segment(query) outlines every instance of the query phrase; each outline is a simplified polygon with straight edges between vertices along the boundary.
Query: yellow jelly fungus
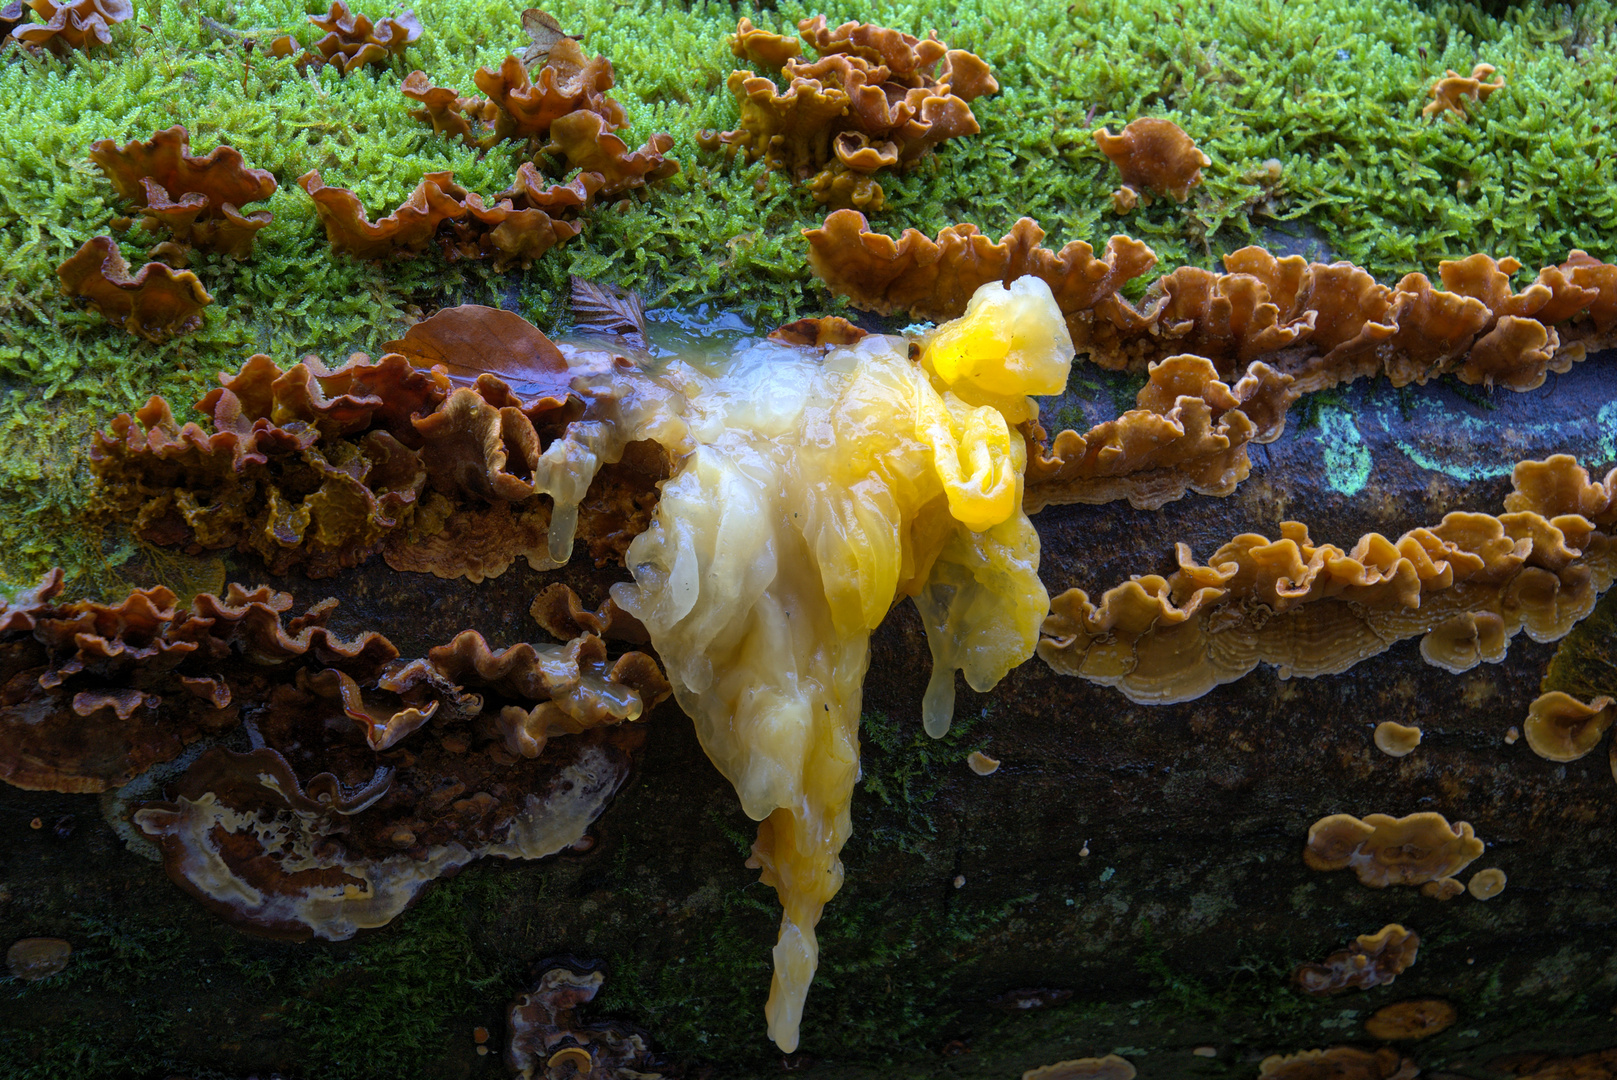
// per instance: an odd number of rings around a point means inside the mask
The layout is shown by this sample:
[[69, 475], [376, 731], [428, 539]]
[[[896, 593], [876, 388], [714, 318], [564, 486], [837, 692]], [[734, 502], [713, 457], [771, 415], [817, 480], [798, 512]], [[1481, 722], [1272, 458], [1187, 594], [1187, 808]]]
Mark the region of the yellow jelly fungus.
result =
[[1027, 277], [1006, 288], [996, 283], [979, 290], [961, 319], [937, 329], [916, 364], [903, 340], [872, 336], [818, 358], [770, 345], [744, 351], [713, 373], [665, 371], [663, 382], [683, 382], [685, 451], [661, 495], [654, 521], [630, 546], [626, 561], [635, 583], [613, 586], [613, 599], [643, 622], [709, 758], [735, 786], [746, 813], [760, 823], [750, 863], [777, 892], [783, 912], [766, 1015], [771, 1037], [787, 1053], [795, 1049], [804, 1002], [817, 965], [816, 924], [844, 877], [839, 853], [850, 833], [849, 805], [859, 773], [857, 729], [871, 634], [900, 595], [913, 596], [927, 631], [935, 666], [923, 705], [926, 730], [938, 737], [950, 726], [956, 670], [983, 692], [1032, 654], [1050, 601], [1038, 577], [1039, 539], [1021, 507], [1025, 447], [1011, 427], [1036, 409], [1026, 394], [1060, 392], [1074, 352], [1061, 315], [1046, 284]]

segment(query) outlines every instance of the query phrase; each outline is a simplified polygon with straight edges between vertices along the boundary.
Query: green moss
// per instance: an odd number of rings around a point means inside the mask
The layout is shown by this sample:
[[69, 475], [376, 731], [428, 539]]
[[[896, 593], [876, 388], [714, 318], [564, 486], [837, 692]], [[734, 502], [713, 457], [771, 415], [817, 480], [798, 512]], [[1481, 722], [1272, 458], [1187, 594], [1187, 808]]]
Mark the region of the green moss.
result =
[[1560, 691], [1587, 701], [1603, 695], [1617, 697], [1617, 605], [1617, 589], [1604, 596], [1590, 615], [1582, 621], [1561, 641], [1548, 667], [1540, 688], [1542, 692]]
[[[740, 13], [785, 30], [810, 7], [574, 0], [551, 6], [562, 21], [615, 62], [634, 140], [668, 129], [685, 170], [674, 180], [592, 216], [585, 234], [525, 272], [496, 277], [483, 264], [444, 265], [436, 256], [379, 266], [331, 256], [296, 176], [317, 167], [328, 183], [354, 188], [376, 215], [398, 204], [426, 169], [453, 169], [468, 187], [490, 193], [505, 187], [519, 158], [509, 146], [480, 157], [409, 118], [397, 84], [412, 67], [469, 92], [474, 67], [496, 61], [517, 38], [517, 3], [431, 0], [415, 5], [428, 31], [394, 68], [301, 78], [289, 62], [253, 56], [199, 24], [198, 15], [245, 30], [289, 29], [310, 40], [305, 4], [276, 0], [204, 0], [190, 6], [146, 0], [97, 57], [18, 59], [0, 66], [0, 152], [10, 167], [0, 181], [0, 265], [9, 283], [0, 298], [0, 432], [0, 574], [18, 582], [60, 562], [80, 592], [116, 591], [125, 548], [86, 529], [85, 433], [155, 391], [184, 404], [254, 350], [288, 359], [312, 350], [330, 358], [378, 347], [425, 306], [458, 301], [503, 302], [549, 326], [561, 317], [565, 275], [576, 272], [639, 288], [654, 302], [740, 309], [764, 325], [839, 306], [806, 273], [798, 230], [821, 219], [821, 209], [783, 177], [697, 150], [696, 129], [733, 127], [737, 110], [722, 87], [732, 60], [722, 41]], [[1599, 125], [1617, 104], [1611, 2], [1515, 5], [1491, 15], [1466, 4], [1376, 0], [1270, 0], [1183, 5], [1164, 0], [970, 0], [961, 4], [876, 2], [826, 12], [940, 34], [991, 59], [1005, 89], [977, 106], [983, 134], [954, 142], [907, 176], [884, 181], [890, 207], [873, 222], [886, 230], [970, 221], [997, 235], [1023, 213], [1037, 217], [1057, 242], [1127, 230], [1152, 242], [1165, 264], [1202, 263], [1249, 241], [1303, 234], [1387, 279], [1475, 249], [1515, 254], [1534, 267], [1579, 246], [1611, 258], [1617, 199]], [[277, 218], [246, 262], [203, 256], [194, 267], [216, 297], [200, 334], [159, 347], [137, 341], [59, 297], [53, 269], [120, 209], [86, 152], [94, 139], [143, 137], [176, 121], [189, 125], [198, 152], [226, 139], [283, 184], [268, 206]], [[1088, 133], [1148, 113], [1178, 120], [1214, 158], [1205, 184], [1186, 205], [1163, 201], [1121, 220], [1106, 209], [1115, 177]], [[1479, 58], [1497, 65], [1509, 82], [1468, 125], [1420, 118], [1427, 87], [1447, 66], [1466, 71]], [[1286, 168], [1278, 185], [1254, 179], [1271, 156]], [[135, 231], [123, 239], [132, 256], [154, 239]]]

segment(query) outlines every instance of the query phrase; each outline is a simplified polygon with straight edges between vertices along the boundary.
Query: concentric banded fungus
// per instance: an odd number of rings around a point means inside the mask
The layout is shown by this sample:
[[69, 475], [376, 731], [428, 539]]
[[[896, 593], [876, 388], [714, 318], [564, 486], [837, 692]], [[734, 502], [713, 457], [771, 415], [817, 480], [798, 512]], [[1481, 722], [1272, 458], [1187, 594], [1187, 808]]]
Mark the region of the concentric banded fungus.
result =
[[122, 198], [144, 209], [147, 227], [166, 227], [175, 240], [240, 258], [250, 254], [257, 231], [271, 223], [272, 215], [265, 210], [244, 214], [239, 207], [272, 197], [278, 186], [267, 170], [247, 168], [239, 151], [222, 144], [201, 158], [190, 154], [188, 130], [180, 124], [158, 132], [147, 142], [133, 141], [120, 148], [111, 138], [92, 143], [90, 159], [101, 168]]
[[1523, 726], [1529, 746], [1541, 757], [1551, 761], [1564, 762], [1577, 760], [1592, 751], [1617, 717], [1617, 706], [1610, 697], [1600, 697], [1586, 703], [1560, 691], [1551, 691], [1536, 698], [1530, 705], [1528, 718]]
[[27, 46], [47, 48], [60, 56], [70, 50], [87, 51], [94, 46], [110, 44], [111, 40], [110, 26], [131, 19], [135, 13], [131, 0], [80, 0], [59, 4], [52, 0], [27, 0], [27, 7], [43, 19], [43, 23], [22, 22], [12, 29], [10, 37]]
[[1304, 525], [1284, 521], [1279, 541], [1252, 534], [1237, 537], [1200, 565], [1185, 544], [1177, 546], [1178, 570], [1168, 577], [1141, 575], [1106, 592], [1097, 606], [1078, 588], [1055, 597], [1038, 652], [1056, 671], [1115, 686], [1133, 700], [1150, 704], [1190, 700], [1267, 662], [1287, 676], [1336, 674], [1404, 639], [1420, 635], [1440, 644], [1468, 636], [1452, 632], [1456, 621], [1498, 620], [1498, 651], [1422, 646], [1428, 660], [1453, 671], [1502, 656], [1505, 643], [1524, 629], [1534, 641], [1556, 641], [1586, 615], [1617, 576], [1617, 542], [1610, 533], [1617, 471], [1599, 485], [1570, 456], [1558, 455], [1543, 462], [1522, 462], [1515, 470], [1516, 489], [1500, 516], [1452, 512], [1436, 527], [1411, 530], [1395, 542], [1372, 532], [1348, 551], [1312, 542]]
[[1124, 184], [1133, 189], [1144, 189], [1160, 195], [1169, 195], [1182, 204], [1188, 197], [1190, 189], [1202, 183], [1201, 169], [1211, 164], [1211, 160], [1179, 126], [1166, 119], [1149, 117], [1133, 120], [1116, 136], [1104, 127], [1094, 132], [1094, 137], [1101, 151], [1118, 169]]
[[1488, 900], [1498, 895], [1504, 890], [1507, 880], [1505, 873], [1497, 868], [1489, 868], [1478, 872], [1468, 882], [1467, 889], [1474, 898], [1480, 900]]
[[1415, 1080], [1420, 1070], [1412, 1060], [1400, 1056], [1395, 1050], [1384, 1048], [1373, 1052], [1351, 1047], [1344, 1046], [1327, 1049], [1309, 1050], [1286, 1056], [1274, 1055], [1266, 1058], [1260, 1063], [1259, 1080]]
[[944, 140], [979, 132], [969, 101], [998, 91], [998, 84], [981, 58], [962, 50], [950, 50], [932, 34], [925, 41], [892, 29], [850, 22], [831, 29], [822, 15], [799, 22], [800, 36], [820, 54], [816, 62], [798, 60], [796, 43], [753, 27], [743, 18], [730, 42], [738, 58], [757, 54], [761, 66], [772, 72], [784, 70], [786, 88], [749, 70], [732, 72], [727, 84], [742, 113], [738, 129], [717, 135], [719, 143], [741, 150], [749, 162], [759, 160], [806, 183], [818, 202], [881, 209], [884, 194], [870, 175], [883, 169], [912, 167]]
[[611, 662], [599, 638], [582, 634], [566, 644], [491, 650], [474, 632], [409, 663], [379, 634], [340, 639], [323, 626], [336, 604], [329, 600], [288, 619], [289, 595], [231, 585], [225, 599], [202, 593], [182, 612], [167, 589], [137, 590], [120, 604], [56, 603], [46, 594], [10, 611], [0, 641], [0, 777], [19, 787], [74, 792], [106, 791], [156, 763], [172, 760], [192, 741], [244, 723], [256, 748], [249, 754], [210, 749], [173, 782], [168, 800], [139, 808], [133, 822], [161, 845], [170, 876], [225, 918], [274, 935], [339, 939], [389, 920], [430, 881], [485, 854], [536, 859], [576, 842], [623, 780], [641, 735], [637, 721], [669, 694], [669, 686], [649, 656], [631, 652]]
[[161, 263], [148, 263], [132, 276], [116, 242], [106, 235], [90, 239], [57, 270], [65, 294], [83, 299], [110, 321], [132, 333], [156, 344], [197, 329], [202, 325], [201, 309], [213, 301], [194, 274], [188, 271], [176, 271]]
[[1067, 1060], [1025, 1071], [1021, 1080], [1133, 1080], [1138, 1075], [1135, 1067], [1124, 1058], [1113, 1053], [1101, 1057], [1096, 1057]]
[[1438, 1033], [1450, 1027], [1457, 1020], [1457, 1012], [1453, 1006], [1439, 999], [1417, 999], [1389, 1004], [1377, 1010], [1365, 1023], [1365, 1031], [1375, 1038], [1383, 1040], [1419, 1040]]
[[1390, 289], [1350, 263], [1319, 264], [1249, 246], [1224, 257], [1225, 274], [1185, 266], [1155, 281], [1136, 305], [1118, 294], [1123, 285], [1153, 267], [1156, 257], [1144, 243], [1113, 236], [1101, 261], [1079, 240], [1067, 244], [1058, 255], [1038, 246], [1044, 234], [1031, 219], [1023, 219], [996, 245], [968, 224], [946, 227], [934, 241], [911, 229], [897, 239], [869, 231], [862, 214], [838, 210], [820, 228], [807, 230], [810, 265], [834, 293], [850, 297], [855, 307], [928, 319], [955, 318], [977, 284], [1033, 273], [1051, 284], [1079, 354], [1106, 368], [1136, 370], [1180, 352], [1211, 358], [1223, 378], [1232, 382], [1256, 359], [1294, 377], [1300, 394], [1383, 373], [1399, 386], [1452, 373], [1465, 382], [1529, 390], [1541, 384], [1547, 371], [1564, 371], [1590, 352], [1617, 345], [1617, 268], [1574, 249], [1565, 263], [1541, 269], [1535, 282], [1518, 295], [1509, 284], [1520, 263], [1479, 255], [1440, 264], [1441, 292], [1422, 274], [1410, 274]]
[[1302, 992], [1311, 996], [1328, 996], [1350, 989], [1366, 990], [1377, 986], [1391, 984], [1399, 974], [1416, 962], [1420, 940], [1419, 935], [1397, 924], [1388, 924], [1376, 933], [1358, 936], [1353, 945], [1333, 953], [1322, 963], [1303, 964], [1293, 973], [1293, 980]]
[[1422, 115], [1429, 119], [1439, 116], [1464, 122], [1470, 118], [1468, 105], [1486, 101], [1491, 94], [1505, 86], [1504, 75], [1491, 83], [1485, 81], [1497, 71], [1491, 64], [1477, 63], [1468, 77], [1450, 69], [1446, 70], [1445, 76], [1437, 80], [1430, 89], [1429, 95], [1433, 100], [1422, 109]]
[[611, 1022], [584, 1023], [576, 1014], [579, 1007], [593, 1000], [605, 980], [602, 972], [582, 972], [558, 965], [543, 972], [535, 988], [517, 998], [507, 1011], [510, 1036], [505, 1059], [515, 1075], [525, 1080], [573, 1075], [594, 1077], [603, 1080], [660, 1080], [663, 1074], [654, 1070], [658, 1064], [642, 1032]]
[[1336, 814], [1321, 819], [1310, 828], [1303, 861], [1312, 869], [1324, 872], [1352, 868], [1362, 884], [1376, 889], [1392, 885], [1421, 885], [1457, 874], [1482, 854], [1484, 843], [1475, 837], [1469, 823], [1459, 822], [1453, 828], [1442, 814], [1423, 812], [1396, 819], [1384, 814], [1372, 814], [1361, 820], [1350, 815]]
[[1382, 721], [1375, 729], [1373, 738], [1376, 746], [1384, 753], [1394, 757], [1403, 757], [1413, 752], [1420, 744], [1422, 735], [1420, 728], [1403, 725], [1393, 721]]
[[[492, 205], [455, 183], [451, 172], [428, 173], [404, 203], [386, 217], [372, 223], [357, 196], [348, 189], [325, 187], [317, 170], [298, 177], [298, 182], [314, 202], [332, 248], [362, 258], [382, 258], [390, 255], [413, 256], [436, 244], [448, 258], [492, 258], [497, 272], [517, 262], [525, 268], [551, 248], [579, 234], [581, 226], [550, 214], [586, 205], [605, 180], [598, 174], [585, 173], [568, 185], [556, 185], [530, 196], [527, 187], [504, 191]], [[527, 178], [519, 172], [519, 185]]]
[[[511, 313], [473, 306], [446, 310], [417, 326], [377, 362], [359, 354], [333, 372], [312, 357], [284, 371], [266, 356], [255, 356], [198, 404], [214, 428], [177, 424], [165, 401], [156, 397], [134, 416], [120, 415], [96, 441], [91, 455], [106, 508], [134, 518], [135, 533], [151, 543], [183, 545], [191, 551], [232, 547], [260, 554], [277, 573], [298, 565], [310, 576], [325, 576], [383, 549], [393, 567], [480, 579], [502, 572], [519, 554], [545, 569], [566, 562], [580, 533], [598, 560], [616, 558], [649, 519], [658, 483], [667, 476], [671, 461], [662, 447], [633, 445], [635, 439], [655, 428], [675, 391], [629, 373], [575, 374], [567, 360], [539, 331]], [[456, 390], [444, 364], [424, 371], [411, 363], [472, 354], [493, 371]]]

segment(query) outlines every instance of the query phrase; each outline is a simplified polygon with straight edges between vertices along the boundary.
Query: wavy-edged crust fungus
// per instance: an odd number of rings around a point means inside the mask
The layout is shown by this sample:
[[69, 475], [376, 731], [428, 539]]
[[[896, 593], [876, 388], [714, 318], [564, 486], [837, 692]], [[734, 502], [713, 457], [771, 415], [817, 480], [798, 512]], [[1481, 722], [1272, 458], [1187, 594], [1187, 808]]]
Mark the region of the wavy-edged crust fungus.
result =
[[1396, 819], [1384, 814], [1369, 814], [1362, 820], [1347, 814], [1328, 815], [1310, 827], [1303, 860], [1312, 869], [1324, 872], [1352, 868], [1362, 884], [1376, 889], [1392, 885], [1419, 885], [1457, 874], [1482, 854], [1484, 847], [1467, 822], [1457, 822], [1452, 828], [1446, 818], [1436, 812], [1420, 812]]
[[[352, 12], [344, 0], [334, 0], [326, 15], [308, 15], [308, 21], [326, 34], [314, 43], [314, 51], [304, 53], [298, 60], [299, 70], [310, 65], [333, 64], [345, 76], [366, 65], [384, 64], [391, 58], [401, 56], [406, 48], [421, 37], [424, 28], [411, 9], [373, 22], [366, 16]], [[291, 55], [293, 51], [291, 37], [281, 37], [272, 44], [273, 54], [280, 56]]]
[[1311, 996], [1328, 996], [1350, 989], [1366, 990], [1377, 986], [1391, 984], [1399, 974], [1416, 962], [1420, 940], [1419, 935], [1398, 924], [1388, 924], [1376, 933], [1358, 936], [1352, 946], [1332, 953], [1324, 962], [1303, 964], [1293, 973], [1293, 980], [1302, 992]]
[[1102, 1056], [1068, 1060], [1028, 1070], [1023, 1073], [1021, 1080], [1133, 1080], [1137, 1075], [1137, 1069], [1124, 1058], [1116, 1054]]
[[1211, 165], [1211, 160], [1177, 124], [1162, 118], [1146, 117], [1133, 120], [1116, 136], [1104, 127], [1093, 132], [1096, 143], [1104, 155], [1117, 167], [1125, 185], [1172, 197], [1181, 204], [1188, 198], [1190, 189], [1202, 183], [1201, 168]]
[[1523, 727], [1529, 746], [1537, 755], [1550, 761], [1565, 762], [1578, 760], [1593, 750], [1617, 717], [1617, 705], [1610, 696], [1603, 696], [1586, 703], [1559, 690], [1541, 694], [1531, 704]]
[[202, 324], [202, 309], [213, 300], [196, 276], [188, 270], [176, 271], [164, 264], [151, 261], [132, 275], [117, 243], [109, 236], [93, 237], [57, 269], [65, 295], [83, 299], [109, 321], [155, 344], [197, 330]]
[[1394, 721], [1383, 721], [1375, 727], [1373, 738], [1375, 745], [1384, 753], [1393, 757], [1402, 757], [1412, 753], [1419, 745], [1423, 736], [1420, 728], [1400, 724]]
[[1475, 873], [1467, 884], [1468, 891], [1477, 900], [1488, 900], [1500, 894], [1506, 886], [1507, 880], [1505, 872], [1496, 868], [1488, 868]]
[[1260, 1062], [1259, 1080], [1412, 1080], [1420, 1074], [1416, 1063], [1389, 1048], [1367, 1051], [1353, 1047], [1342, 1046], [1326, 1049], [1309, 1050], [1289, 1055], [1273, 1055]]
[[1486, 63], [1477, 63], [1468, 77], [1450, 69], [1446, 70], [1445, 76], [1435, 81], [1428, 94], [1433, 100], [1422, 109], [1422, 115], [1428, 119], [1439, 116], [1464, 122], [1469, 119], [1469, 105], [1486, 101], [1491, 94], [1505, 86], [1505, 77], [1501, 75], [1492, 83], [1485, 81], [1497, 71], [1494, 66]]
[[11, 37], [26, 46], [48, 49], [58, 55], [64, 55], [71, 50], [88, 51], [94, 46], [110, 44], [111, 40], [110, 26], [131, 19], [134, 15], [134, 7], [130, 0], [71, 0], [67, 3], [57, 3], [53, 0], [27, 0], [27, 7], [43, 19], [43, 23], [19, 22], [11, 31]]
[[659, 1064], [649, 1050], [644, 1033], [625, 1025], [604, 1021], [585, 1023], [576, 1014], [579, 1008], [593, 1000], [606, 978], [601, 971], [580, 971], [567, 964], [548, 967], [544, 971], [534, 988], [516, 998], [506, 1012], [510, 1034], [505, 1061], [516, 1076], [529, 1080], [589, 1076], [609, 1080], [660, 1080], [663, 1074], [654, 1070]]
[[1365, 1021], [1365, 1031], [1374, 1038], [1387, 1041], [1423, 1039], [1447, 1029], [1457, 1020], [1457, 1010], [1448, 1002], [1437, 999], [1415, 999], [1389, 1004], [1380, 1008]]

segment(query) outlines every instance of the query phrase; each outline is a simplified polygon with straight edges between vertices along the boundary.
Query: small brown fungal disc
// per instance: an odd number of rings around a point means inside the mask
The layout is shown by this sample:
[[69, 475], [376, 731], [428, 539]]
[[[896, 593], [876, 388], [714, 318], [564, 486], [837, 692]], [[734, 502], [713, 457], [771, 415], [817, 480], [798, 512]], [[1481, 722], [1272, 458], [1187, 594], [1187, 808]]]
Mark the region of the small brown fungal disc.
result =
[[593, 1059], [587, 1050], [581, 1047], [574, 1046], [564, 1048], [554, 1053], [547, 1059], [546, 1066], [547, 1070], [559, 1069], [564, 1064], [572, 1064], [577, 1074], [581, 1076], [589, 1074], [593, 1066]]
[[1137, 1074], [1136, 1068], [1125, 1059], [1115, 1054], [1109, 1054], [1104, 1057], [1073, 1059], [1029, 1070], [1022, 1074], [1022, 1080], [1133, 1080]]
[[57, 938], [25, 938], [17, 941], [8, 949], [6, 957], [8, 969], [13, 976], [24, 981], [39, 980], [59, 973], [65, 969], [72, 952], [71, 943]]
[[480, 1045], [487, 1042], [489, 1035], [488, 1029], [480, 1026], [474, 1029], [473, 1034], [474, 1042]]
[[1496, 868], [1489, 868], [1480, 871], [1471, 878], [1467, 887], [1472, 896], [1479, 900], [1488, 900], [1502, 892], [1508, 880], [1504, 872]]
[[980, 776], [987, 776], [998, 770], [1001, 764], [999, 760], [988, 756], [979, 751], [973, 751], [967, 758], [968, 765], [973, 772]]
[[1422, 1039], [1441, 1032], [1453, 1024], [1457, 1018], [1457, 1012], [1453, 1006], [1439, 999], [1415, 999], [1390, 1004], [1378, 1009], [1365, 1023], [1365, 1031], [1375, 1038], [1385, 1040]]
[[1540, 695], [1531, 703], [1524, 727], [1528, 743], [1535, 753], [1548, 760], [1558, 762], [1574, 761], [1593, 750], [1617, 716], [1617, 708], [1610, 697], [1597, 697], [1587, 703], [1561, 691], [1551, 691]]
[[1378, 724], [1374, 732], [1374, 741], [1378, 749], [1390, 756], [1403, 757], [1414, 751], [1421, 741], [1422, 733], [1419, 728], [1400, 724], [1389, 720]]
[[1428, 882], [1422, 886], [1420, 892], [1424, 895], [1442, 901], [1454, 898], [1466, 890], [1459, 880], [1453, 877], [1444, 877], [1433, 881]]

